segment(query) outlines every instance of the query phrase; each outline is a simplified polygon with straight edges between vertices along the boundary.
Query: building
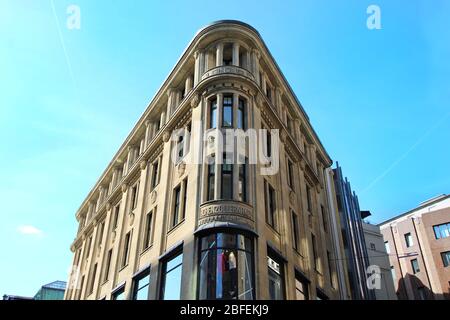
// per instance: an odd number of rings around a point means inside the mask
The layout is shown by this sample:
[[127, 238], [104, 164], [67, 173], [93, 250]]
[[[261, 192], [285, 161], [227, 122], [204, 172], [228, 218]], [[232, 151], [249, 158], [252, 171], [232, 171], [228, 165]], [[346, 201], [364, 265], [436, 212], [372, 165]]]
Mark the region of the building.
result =
[[341, 234], [343, 241], [344, 255], [347, 265], [349, 285], [352, 300], [359, 300], [376, 299], [375, 293], [367, 285], [368, 270], [369, 264], [368, 253], [364, 236], [363, 223], [363, 219], [370, 216], [370, 211], [360, 211], [358, 198], [351, 188], [350, 182], [343, 176], [342, 169], [337, 162], [335, 170], [333, 168], [333, 177], [336, 200], [333, 210], [339, 213], [341, 229]]
[[[257, 31], [245, 23], [227, 20], [213, 23], [197, 33], [75, 215], [80, 226], [70, 249], [74, 252], [73, 269], [65, 299], [336, 299], [342, 297], [340, 276], [347, 273], [345, 264], [340, 258], [340, 234], [330, 230], [330, 223], [340, 231], [339, 219], [330, 214], [330, 196], [326, 176], [332, 162], [312, 127], [305, 112]], [[245, 131], [247, 143], [230, 149], [228, 143], [238, 141], [238, 136], [221, 135], [229, 132], [238, 134]], [[227, 148], [222, 148], [221, 139], [225, 140]], [[258, 153], [257, 161], [252, 157]]]
[[369, 265], [380, 269], [372, 271], [379, 273], [379, 287], [375, 287], [373, 290], [375, 294], [376, 300], [397, 300], [397, 296], [395, 291], [394, 284], [390, 268], [389, 256], [386, 251], [382, 234], [379, 226], [363, 222], [362, 226], [363, 226], [364, 237], [368, 255]]
[[396, 293], [399, 299], [422, 300], [439, 299], [450, 299], [450, 195], [442, 195], [424, 202], [414, 209], [388, 220], [379, 225], [385, 241], [385, 245], [390, 258], [390, 267], [394, 280]]
[[62, 281], [55, 281], [41, 287], [34, 297], [34, 300], [63, 300], [64, 298], [66, 286], [66, 282]]
[[55, 281], [48, 284], [42, 286], [35, 295], [34, 297], [28, 297], [12, 295], [4, 295], [2, 300], [63, 300], [64, 298], [66, 286], [66, 282], [62, 281]]

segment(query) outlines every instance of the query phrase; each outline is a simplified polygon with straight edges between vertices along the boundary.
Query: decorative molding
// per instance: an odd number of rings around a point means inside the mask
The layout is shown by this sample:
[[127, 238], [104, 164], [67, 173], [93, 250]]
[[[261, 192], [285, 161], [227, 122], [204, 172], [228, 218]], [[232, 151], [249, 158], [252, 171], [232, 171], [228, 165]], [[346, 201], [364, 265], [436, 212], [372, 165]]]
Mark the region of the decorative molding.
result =
[[156, 201], [157, 197], [157, 192], [155, 188], [151, 193], [150, 195], [150, 199], [152, 204]]
[[127, 191], [128, 187], [129, 186], [125, 183], [124, 182], [121, 186], [122, 193], [125, 193]]
[[181, 161], [178, 165], [178, 174], [180, 178], [183, 174], [184, 174], [186, 169], [186, 165], [184, 161]]
[[167, 129], [166, 131], [164, 131], [162, 136], [164, 144], [165, 143], [167, 143], [170, 139], [171, 135], [168, 131]]
[[145, 170], [147, 166], [147, 161], [143, 160], [140, 162], [140, 168], [141, 170]]
[[191, 99], [191, 104], [190, 104], [192, 108], [194, 108], [198, 107], [200, 100], [200, 95], [198, 93], [194, 93], [193, 96], [192, 101]]
[[198, 225], [199, 226], [210, 223], [219, 222], [226, 222], [238, 224], [248, 227], [255, 231], [254, 213], [253, 208], [247, 204], [241, 202], [233, 201], [211, 201], [206, 203], [205, 203], [200, 206], [200, 214], [199, 218]]

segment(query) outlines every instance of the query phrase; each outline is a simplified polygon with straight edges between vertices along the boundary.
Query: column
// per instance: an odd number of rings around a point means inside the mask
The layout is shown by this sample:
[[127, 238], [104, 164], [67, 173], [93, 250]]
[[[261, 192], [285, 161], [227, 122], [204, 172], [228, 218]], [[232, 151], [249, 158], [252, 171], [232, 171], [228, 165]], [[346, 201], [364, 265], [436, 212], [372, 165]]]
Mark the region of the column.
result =
[[200, 62], [199, 51], [195, 51], [194, 56], [195, 61], [194, 70], [194, 85], [195, 85], [199, 82], [200, 76]]
[[238, 66], [240, 65], [239, 56], [239, 43], [233, 43], [232, 56], [232, 63], [234, 66]]
[[216, 49], [216, 67], [224, 65], [223, 64], [223, 47], [224, 47], [223, 43], [218, 43]]
[[[221, 194], [221, 165], [218, 163], [220, 158], [223, 162], [222, 148], [219, 148], [219, 144], [217, 142], [218, 137], [217, 139], [216, 137], [215, 154], [215, 187], [214, 185], [215, 194], [214, 199], [219, 199], [219, 198]], [[217, 93], [217, 121], [216, 126], [217, 134], [221, 134], [221, 129], [220, 131], [223, 116], [222, 113], [223, 98], [223, 94], [219, 93], [218, 95]]]
[[261, 82], [259, 68], [259, 64], [260, 54], [258, 50], [254, 49], [252, 51], [252, 70], [251, 70], [253, 73], [257, 84], [261, 86]]
[[[233, 152], [234, 156], [233, 163], [233, 199], [236, 200], [238, 199], [238, 195], [239, 175], [239, 166], [237, 160], [238, 160], [237, 147], [235, 143]], [[238, 94], [233, 94], [233, 128], [237, 128], [237, 112], [238, 108], [239, 98]]]
[[145, 121], [145, 131], [144, 144], [144, 148], [149, 144], [151, 137], [151, 123], [149, 119], [148, 119], [146, 120]]
[[174, 96], [174, 90], [171, 88], [170, 87], [167, 91], [168, 101], [167, 99], [166, 118], [166, 124], [170, 118], [170, 114], [171, 115], [173, 110]]
[[166, 122], [166, 116], [164, 111], [161, 112], [160, 121], [160, 128], [162, 128]]
[[185, 97], [192, 89], [192, 77], [190, 75], [186, 78], [185, 83]]

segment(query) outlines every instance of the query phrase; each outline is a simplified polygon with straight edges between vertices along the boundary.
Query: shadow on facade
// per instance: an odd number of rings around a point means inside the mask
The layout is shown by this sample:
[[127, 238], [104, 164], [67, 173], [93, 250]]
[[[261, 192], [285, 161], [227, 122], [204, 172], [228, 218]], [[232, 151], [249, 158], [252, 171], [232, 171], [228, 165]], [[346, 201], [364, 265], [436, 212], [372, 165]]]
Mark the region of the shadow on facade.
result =
[[396, 292], [397, 296], [399, 300], [437, 300], [450, 299], [449, 294], [440, 294], [434, 293], [430, 289], [428, 285], [423, 283], [418, 277], [413, 274], [407, 273], [403, 278], [398, 281], [398, 288]]

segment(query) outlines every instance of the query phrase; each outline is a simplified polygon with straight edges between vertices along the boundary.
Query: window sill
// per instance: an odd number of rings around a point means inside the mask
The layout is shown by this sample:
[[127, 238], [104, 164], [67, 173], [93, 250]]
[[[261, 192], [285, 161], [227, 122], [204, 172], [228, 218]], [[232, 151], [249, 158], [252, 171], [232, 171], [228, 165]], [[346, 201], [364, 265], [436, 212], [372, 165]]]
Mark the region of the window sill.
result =
[[181, 221], [176, 224], [176, 225], [171, 227], [168, 231], [167, 234], [169, 234], [173, 232], [174, 232], [175, 229], [179, 228], [179, 226], [183, 224], [185, 220], [186, 219], [182, 219]]
[[119, 273], [128, 267], [128, 262], [118, 270]]
[[153, 248], [153, 243], [151, 244], [147, 247], [141, 251], [140, 256], [144, 255], [146, 253], [151, 250], [152, 246]]
[[109, 282], [109, 279], [104, 280], [101, 284], [101, 286], [103, 286]]
[[275, 227], [266, 222], [266, 226], [276, 234], [276, 235], [280, 236], [280, 234], [275, 228]]

